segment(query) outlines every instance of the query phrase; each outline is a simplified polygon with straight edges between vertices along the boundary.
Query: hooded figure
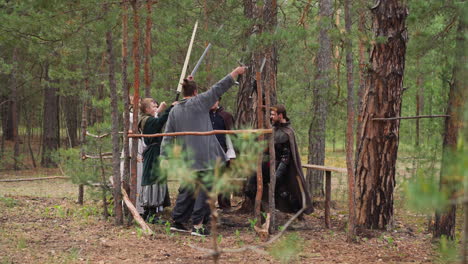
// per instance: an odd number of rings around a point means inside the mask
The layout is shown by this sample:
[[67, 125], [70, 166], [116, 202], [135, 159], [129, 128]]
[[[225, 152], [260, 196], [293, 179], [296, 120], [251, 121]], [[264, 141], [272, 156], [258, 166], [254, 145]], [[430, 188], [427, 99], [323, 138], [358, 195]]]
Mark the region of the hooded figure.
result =
[[[275, 172], [276, 181], [275, 190], [275, 208], [286, 213], [295, 213], [302, 209], [304, 202], [306, 208], [304, 213], [309, 214], [313, 212], [312, 202], [308, 191], [306, 188], [306, 184], [302, 169], [300, 157], [295, 137], [295, 133], [290, 124], [289, 119], [286, 114], [286, 108], [282, 105], [278, 105], [271, 108], [271, 120], [273, 124], [274, 136], [274, 144], [276, 161], [275, 164], [276, 169]], [[263, 200], [268, 202], [268, 190], [267, 186], [270, 182], [269, 157], [262, 165], [263, 182], [264, 186]], [[246, 194], [253, 200], [256, 193], [256, 176], [252, 176], [249, 181], [246, 190]]]

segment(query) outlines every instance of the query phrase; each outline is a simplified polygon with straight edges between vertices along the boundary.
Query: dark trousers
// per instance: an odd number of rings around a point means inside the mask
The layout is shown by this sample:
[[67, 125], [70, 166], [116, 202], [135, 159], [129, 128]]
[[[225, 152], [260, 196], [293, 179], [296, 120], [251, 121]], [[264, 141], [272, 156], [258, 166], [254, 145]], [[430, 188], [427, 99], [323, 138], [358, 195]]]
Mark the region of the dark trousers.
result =
[[[180, 223], [187, 223], [191, 217], [193, 225], [204, 223], [202, 224], [206, 224], [209, 222], [211, 211], [208, 202], [208, 197], [205, 191], [201, 190], [201, 189], [194, 191], [188, 188], [180, 187], [178, 196], [176, 202], [176, 204], [172, 212], [172, 217], [175, 222]], [[200, 172], [199, 176], [203, 176], [203, 172]]]

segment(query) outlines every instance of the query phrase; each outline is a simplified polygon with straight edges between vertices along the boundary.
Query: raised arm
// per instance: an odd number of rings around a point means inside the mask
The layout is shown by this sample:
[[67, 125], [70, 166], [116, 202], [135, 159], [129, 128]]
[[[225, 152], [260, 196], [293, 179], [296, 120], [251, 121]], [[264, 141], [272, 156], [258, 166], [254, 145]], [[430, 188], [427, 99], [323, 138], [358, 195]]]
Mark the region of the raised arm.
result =
[[198, 100], [199, 100], [203, 111], [208, 111], [217, 100], [234, 84], [237, 77], [245, 72], [246, 67], [238, 67], [229, 74], [221, 80], [214, 85], [207, 91], [198, 95]]

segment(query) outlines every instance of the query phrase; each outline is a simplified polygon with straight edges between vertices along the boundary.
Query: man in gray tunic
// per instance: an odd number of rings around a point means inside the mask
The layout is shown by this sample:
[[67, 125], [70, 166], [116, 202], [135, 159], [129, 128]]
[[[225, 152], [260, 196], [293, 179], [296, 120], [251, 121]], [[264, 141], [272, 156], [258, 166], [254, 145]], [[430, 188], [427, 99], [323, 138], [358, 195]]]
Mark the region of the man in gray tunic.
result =
[[[196, 84], [191, 77], [184, 79], [182, 90], [184, 98], [170, 112], [164, 133], [191, 131], [204, 132], [213, 130], [209, 115], [209, 110], [220, 97], [234, 84], [237, 77], [245, 72], [245, 67], [238, 67], [204, 93], [198, 94]], [[191, 217], [193, 226], [192, 234], [204, 236], [209, 234], [205, 225], [209, 222], [210, 210], [207, 202], [207, 195], [204, 191], [200, 190], [196, 193], [189, 189], [181, 187], [172, 213], [172, 217], [174, 222], [171, 229], [178, 231], [189, 231], [184, 225]], [[218, 157], [224, 162], [228, 159], [227, 158], [215, 135], [205, 136], [196, 136], [189, 135], [185, 136], [178, 136], [177, 140], [184, 150], [188, 150], [192, 155], [193, 163], [192, 167], [198, 174], [201, 178], [207, 171], [214, 170], [213, 165]], [[161, 146], [161, 157], [166, 156], [165, 149], [167, 145], [171, 143], [174, 137], [164, 137]]]

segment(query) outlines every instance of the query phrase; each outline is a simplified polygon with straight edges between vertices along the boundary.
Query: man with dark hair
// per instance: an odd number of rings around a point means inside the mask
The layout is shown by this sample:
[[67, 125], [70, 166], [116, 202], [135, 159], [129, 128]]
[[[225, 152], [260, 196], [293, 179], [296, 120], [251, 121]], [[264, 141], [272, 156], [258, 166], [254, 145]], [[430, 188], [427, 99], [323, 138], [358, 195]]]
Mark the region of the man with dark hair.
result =
[[[276, 105], [270, 108], [270, 119], [272, 123], [274, 132], [274, 144], [276, 161], [274, 165], [276, 168], [275, 175], [276, 179], [275, 194], [275, 198], [276, 208], [282, 212], [291, 213], [295, 213], [304, 207], [306, 208], [304, 213], [309, 214], [313, 212], [313, 208], [309, 193], [306, 187], [304, 175], [303, 174], [301, 162], [294, 131], [292, 128], [284, 105]], [[246, 190], [246, 194], [253, 200], [256, 192], [256, 177], [251, 177]], [[267, 162], [262, 165], [262, 170], [264, 185], [269, 184], [269, 168], [270, 164]], [[264, 190], [268, 190], [265, 185]], [[267, 198], [268, 194], [263, 196]]]
[[[221, 98], [219, 98], [214, 105], [210, 108], [210, 118], [214, 130], [231, 130], [233, 127], [234, 119], [231, 113], [224, 111], [223, 107], [219, 105]], [[224, 134], [217, 134], [216, 137], [227, 156], [228, 160], [225, 167], [229, 167], [230, 160], [236, 158], [235, 153], [229, 136]], [[220, 194], [218, 196], [218, 204], [219, 208], [224, 209], [231, 209], [231, 202], [229, 196]]]
[[[197, 86], [191, 77], [185, 79], [182, 86], [184, 98], [175, 106], [169, 115], [168, 121], [166, 126], [165, 133], [188, 131], [197, 131], [201, 132], [212, 131], [213, 127], [209, 115], [209, 110], [222, 95], [234, 84], [237, 77], [245, 72], [245, 67], [238, 67], [204, 93], [198, 94]], [[195, 193], [191, 189], [181, 187], [172, 213], [172, 217], [174, 222], [170, 229], [180, 231], [188, 231], [184, 225], [191, 217], [193, 226], [192, 234], [201, 236], [208, 235], [209, 232], [205, 225], [209, 222], [210, 211], [207, 201], [207, 195], [202, 189]], [[220, 144], [214, 135], [208, 136], [196, 136], [188, 135], [176, 137], [184, 150], [194, 155], [190, 158], [194, 161], [192, 167], [198, 174], [201, 179], [207, 171], [213, 170], [213, 164], [219, 158], [223, 161], [227, 160], [225, 153]], [[162, 151], [161, 155], [165, 155], [164, 151], [166, 146], [171, 143], [174, 137], [164, 137], [162, 144]]]

